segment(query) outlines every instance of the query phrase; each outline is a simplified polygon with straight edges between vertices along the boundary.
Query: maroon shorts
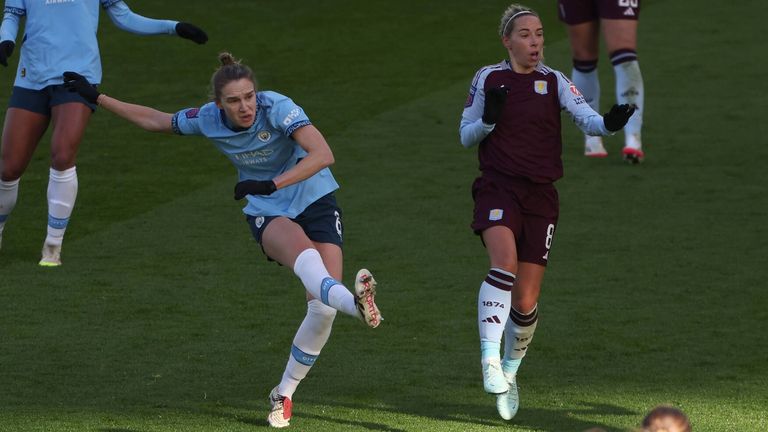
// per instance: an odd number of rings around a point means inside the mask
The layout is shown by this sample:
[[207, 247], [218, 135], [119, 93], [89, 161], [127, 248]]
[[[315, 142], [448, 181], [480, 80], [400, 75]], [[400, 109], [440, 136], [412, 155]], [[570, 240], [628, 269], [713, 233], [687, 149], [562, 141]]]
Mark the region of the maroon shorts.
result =
[[475, 180], [472, 189], [473, 198], [475, 203], [473, 221], [471, 227], [478, 236], [486, 229], [495, 226], [504, 226], [509, 228], [515, 235], [518, 260], [546, 266], [559, 214], [559, 203], [558, 194], [553, 184], [540, 184], [531, 182], [526, 179], [484, 175]]
[[615, 19], [636, 20], [639, 18], [640, 6], [640, 0], [558, 0], [558, 11], [560, 20], [567, 24], [572, 25], [595, 21], [599, 19]]

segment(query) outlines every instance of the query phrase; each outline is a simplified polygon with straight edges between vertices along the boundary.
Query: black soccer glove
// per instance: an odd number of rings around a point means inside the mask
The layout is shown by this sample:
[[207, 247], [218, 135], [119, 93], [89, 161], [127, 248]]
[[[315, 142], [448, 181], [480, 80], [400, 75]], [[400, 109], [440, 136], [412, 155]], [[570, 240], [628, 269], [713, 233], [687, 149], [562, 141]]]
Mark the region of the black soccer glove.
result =
[[13, 52], [15, 47], [15, 43], [9, 40], [5, 40], [0, 43], [0, 64], [6, 67], [8, 66], [7, 60]]
[[97, 100], [101, 93], [91, 84], [87, 80], [85, 77], [75, 72], [68, 71], [63, 73], [64, 81], [64, 86], [71, 92], [76, 92], [87, 101], [93, 104], [97, 104]]
[[198, 44], [205, 44], [208, 40], [208, 36], [203, 30], [196, 26], [192, 24], [183, 22], [176, 23], [175, 30], [177, 35], [183, 38], [191, 40]]
[[635, 111], [635, 106], [627, 104], [614, 104], [608, 113], [603, 115], [604, 124], [607, 130], [611, 132], [615, 132], [623, 128]]
[[499, 119], [507, 97], [508, 89], [503, 87], [490, 88], [486, 93], [485, 98], [484, 110], [482, 118], [483, 123], [488, 124], [495, 124]]
[[273, 180], [266, 181], [252, 180], [245, 180], [237, 183], [234, 190], [234, 199], [239, 200], [243, 198], [247, 195], [269, 195], [278, 190]]

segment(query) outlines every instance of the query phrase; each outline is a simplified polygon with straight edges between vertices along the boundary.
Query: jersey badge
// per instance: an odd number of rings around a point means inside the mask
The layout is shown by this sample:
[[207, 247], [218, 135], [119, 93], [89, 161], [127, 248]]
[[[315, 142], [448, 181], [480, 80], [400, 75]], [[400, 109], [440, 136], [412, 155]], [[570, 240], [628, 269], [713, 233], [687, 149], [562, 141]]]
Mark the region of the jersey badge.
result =
[[489, 215], [489, 220], [492, 221], [501, 220], [503, 216], [503, 209], [491, 209]]
[[197, 118], [199, 114], [199, 108], [194, 108], [187, 110], [185, 113], [185, 117], [188, 119]]
[[283, 119], [282, 124], [286, 126], [290, 125], [295, 119], [299, 117], [301, 111], [297, 108], [295, 108], [289, 112], [287, 116]]
[[271, 137], [271, 133], [270, 132], [266, 130], [261, 130], [263, 131], [259, 131], [257, 135], [258, 139], [263, 142], [267, 142], [269, 141]]
[[534, 90], [537, 94], [546, 95], [548, 92], [547, 83], [548, 85], [547, 81], [541, 80], [538, 80], [534, 81]]
[[465, 103], [465, 108], [466, 108], [470, 107], [473, 103], [477, 88], [475, 86], [471, 86], [469, 94]]
[[257, 229], [260, 229], [263, 225], [265, 221], [265, 218], [261, 216], [257, 217], [256, 217], [254, 221], [254, 225], [255, 225]]
[[571, 83], [570, 85], [570, 89], [571, 93], [578, 97], [582, 96], [582, 95], [578, 89], [575, 85], [576, 84]]

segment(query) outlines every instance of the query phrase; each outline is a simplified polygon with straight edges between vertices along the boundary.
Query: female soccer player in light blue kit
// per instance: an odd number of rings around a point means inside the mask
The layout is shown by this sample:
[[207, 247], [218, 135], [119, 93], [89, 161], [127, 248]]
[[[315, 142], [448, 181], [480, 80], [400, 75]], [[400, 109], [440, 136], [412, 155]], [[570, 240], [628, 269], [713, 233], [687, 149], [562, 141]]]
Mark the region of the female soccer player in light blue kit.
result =
[[15, 81], [6, 115], [2, 138], [2, 162], [0, 168], [0, 244], [6, 220], [17, 202], [20, 178], [28, 165], [36, 147], [49, 125], [54, 124], [51, 139], [51, 164], [48, 191], [48, 226], [40, 266], [61, 266], [60, 254], [64, 234], [74, 206], [78, 188], [76, 169], [76, 154], [87, 124], [96, 105], [87, 103], [81, 96], [64, 90], [61, 74], [62, 70], [77, 71], [94, 84], [100, 84], [102, 76], [97, 34], [100, 7], [105, 10], [115, 25], [124, 30], [138, 34], [174, 34], [201, 44], [208, 40], [205, 32], [191, 24], [174, 21], [149, 19], [133, 13], [122, 0], [6, 0], [0, 35], [0, 64], [7, 66], [14, 49], [21, 22], [25, 18], [23, 43]]
[[329, 337], [336, 310], [359, 318], [375, 329], [382, 319], [374, 300], [376, 283], [369, 271], [363, 268], [356, 275], [354, 296], [342, 283], [342, 231], [341, 210], [336, 204], [334, 192], [339, 186], [328, 168], [334, 161], [331, 150], [321, 133], [312, 124], [302, 109], [286, 96], [270, 91], [257, 91], [252, 69], [239, 63], [227, 52], [219, 56], [222, 65], [213, 75], [211, 85], [215, 100], [199, 108], [184, 109], [174, 114], [160, 112], [148, 107], [126, 103], [100, 93], [81, 75], [69, 71], [64, 74], [66, 85], [88, 100], [150, 131], [206, 136], [238, 169], [239, 181], [235, 188], [235, 199], [247, 198], [247, 204], [243, 210], [254, 236], [269, 259], [291, 268], [301, 280], [307, 292], [308, 312], [294, 338], [288, 362], [280, 384], [271, 391], [269, 399], [272, 406], [268, 421], [273, 427], [287, 427], [291, 418], [292, 396], [300, 381], [306, 376]]

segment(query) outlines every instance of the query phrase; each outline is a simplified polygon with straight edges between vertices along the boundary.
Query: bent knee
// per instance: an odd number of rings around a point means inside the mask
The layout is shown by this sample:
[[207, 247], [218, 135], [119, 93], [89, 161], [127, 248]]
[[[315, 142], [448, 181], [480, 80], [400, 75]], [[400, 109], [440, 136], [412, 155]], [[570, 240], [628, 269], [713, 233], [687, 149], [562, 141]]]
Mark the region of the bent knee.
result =
[[68, 149], [66, 150], [61, 150], [51, 153], [51, 167], [57, 170], [62, 171], [66, 170], [75, 166], [76, 160], [76, 151]]
[[15, 169], [12, 167], [5, 167], [5, 165], [0, 173], [0, 180], [5, 182], [9, 182], [17, 180], [20, 178], [24, 171], [23, 169]]

